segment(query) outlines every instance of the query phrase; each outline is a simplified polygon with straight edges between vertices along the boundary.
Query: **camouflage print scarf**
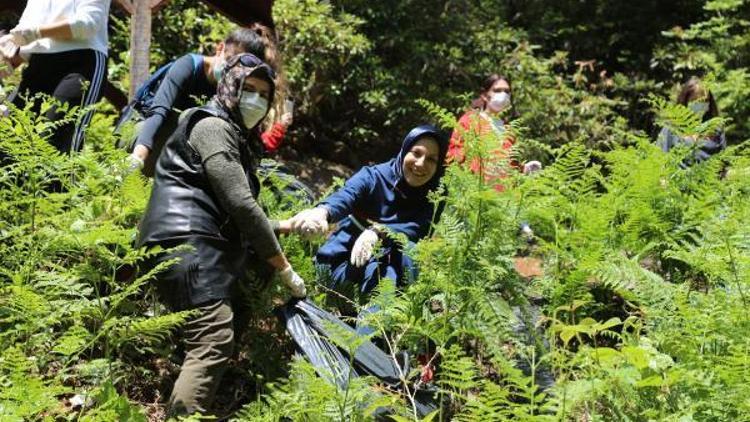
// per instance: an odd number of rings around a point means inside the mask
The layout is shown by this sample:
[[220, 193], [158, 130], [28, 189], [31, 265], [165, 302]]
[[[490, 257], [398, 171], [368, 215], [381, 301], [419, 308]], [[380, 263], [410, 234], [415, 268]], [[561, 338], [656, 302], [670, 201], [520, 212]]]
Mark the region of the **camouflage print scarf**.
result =
[[[268, 81], [271, 85], [271, 96], [269, 99], [269, 104], [273, 104], [273, 99], [275, 88], [275, 75], [272, 69], [265, 63], [254, 55], [248, 53], [244, 53], [230, 57], [227, 61], [222, 79], [219, 81], [215, 100], [218, 105], [223, 108], [240, 127], [244, 127], [238, 106], [245, 79], [249, 76], [257, 77]], [[253, 128], [244, 128], [248, 130]]]

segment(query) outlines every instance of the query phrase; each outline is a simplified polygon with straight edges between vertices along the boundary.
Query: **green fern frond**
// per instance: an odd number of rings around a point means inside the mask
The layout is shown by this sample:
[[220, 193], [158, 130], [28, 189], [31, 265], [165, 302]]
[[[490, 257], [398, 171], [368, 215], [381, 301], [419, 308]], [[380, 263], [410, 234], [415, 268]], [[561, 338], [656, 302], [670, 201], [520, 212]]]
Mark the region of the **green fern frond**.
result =
[[476, 386], [476, 380], [478, 376], [477, 370], [473, 361], [463, 353], [457, 345], [453, 345], [448, 348], [441, 351], [441, 372], [438, 378], [437, 383], [441, 389], [449, 393], [456, 393], [458, 399], [465, 399], [465, 394]]
[[109, 325], [113, 327], [108, 336], [111, 344], [117, 349], [121, 348], [129, 344], [134, 344], [139, 348], [145, 350], [149, 350], [163, 343], [172, 335], [175, 330], [186, 322], [190, 318], [196, 315], [196, 312], [189, 310], [151, 317], [133, 318], [127, 317], [111, 319]]

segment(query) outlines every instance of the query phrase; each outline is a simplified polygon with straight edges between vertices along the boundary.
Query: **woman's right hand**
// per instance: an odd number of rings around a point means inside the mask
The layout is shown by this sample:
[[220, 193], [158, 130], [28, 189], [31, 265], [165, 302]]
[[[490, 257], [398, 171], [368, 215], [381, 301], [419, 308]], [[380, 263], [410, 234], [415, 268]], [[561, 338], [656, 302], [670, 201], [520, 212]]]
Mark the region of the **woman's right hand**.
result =
[[308, 237], [325, 234], [328, 230], [328, 220], [327, 222], [328, 212], [323, 206], [305, 210], [300, 212], [291, 219], [291, 228], [293, 232], [303, 236]]
[[0, 78], [8, 77], [19, 64], [18, 55], [19, 47], [14, 43], [11, 35], [9, 34], [0, 37], [0, 54], [7, 67], [3, 71], [3, 75], [0, 75]]
[[14, 43], [20, 47], [28, 44], [37, 40], [42, 37], [39, 27], [21, 27], [17, 26], [11, 30], [9, 35], [11, 36]]
[[280, 122], [285, 128], [288, 128], [293, 122], [293, 116], [291, 113], [287, 112], [281, 115]]

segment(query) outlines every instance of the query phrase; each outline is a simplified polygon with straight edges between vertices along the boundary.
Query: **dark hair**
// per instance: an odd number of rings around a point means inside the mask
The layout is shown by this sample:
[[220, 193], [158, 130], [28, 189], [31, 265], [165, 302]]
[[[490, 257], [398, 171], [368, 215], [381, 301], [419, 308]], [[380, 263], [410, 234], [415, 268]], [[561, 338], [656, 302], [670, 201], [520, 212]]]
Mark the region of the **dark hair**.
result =
[[224, 45], [232, 45], [242, 52], [249, 53], [254, 55], [264, 61], [266, 61], [266, 46], [263, 39], [254, 31], [250, 29], [238, 27], [230, 32], [224, 41]]
[[481, 96], [492, 88], [493, 85], [499, 80], [503, 80], [508, 83], [512, 94], [512, 86], [510, 78], [496, 73], [494, 73], [485, 78], [485, 79], [480, 87], [477, 98], [474, 99], [471, 104], [471, 109], [482, 110], [486, 107], [486, 102]]
[[257, 37], [259, 37], [264, 47], [264, 61], [278, 72], [281, 64], [277, 46], [277, 42], [275, 32], [270, 28], [260, 23], [256, 22], [248, 26], [247, 30], [255, 33]]
[[[278, 44], [275, 31], [271, 28], [259, 22], [253, 22], [246, 29], [255, 33], [260, 39], [264, 46], [264, 54], [263, 59], [276, 73], [275, 88], [277, 100], [273, 106], [276, 118], [281, 117], [282, 104], [282, 100], [288, 96], [288, 86], [283, 69], [282, 59], [277, 46]], [[268, 125], [272, 122], [267, 121]]]
[[715, 117], [718, 117], [719, 113], [716, 102], [710, 90], [704, 87], [701, 81], [698, 77], [692, 76], [687, 82], [683, 84], [680, 92], [677, 98], [677, 103], [687, 107], [690, 101], [690, 100], [698, 97], [698, 94], [703, 90], [706, 94], [706, 99], [709, 105], [708, 111], [704, 114], [703, 119], [705, 121]]

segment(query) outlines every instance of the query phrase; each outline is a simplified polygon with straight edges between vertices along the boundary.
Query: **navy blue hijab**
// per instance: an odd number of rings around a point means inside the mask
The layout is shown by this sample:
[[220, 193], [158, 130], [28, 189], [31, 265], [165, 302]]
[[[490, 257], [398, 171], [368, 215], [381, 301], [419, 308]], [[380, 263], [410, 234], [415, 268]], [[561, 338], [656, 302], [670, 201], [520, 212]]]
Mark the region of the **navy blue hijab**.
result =
[[[436, 215], [434, 206], [427, 198], [428, 193], [439, 186], [440, 180], [444, 172], [444, 160], [447, 153], [448, 137], [432, 125], [422, 125], [413, 129], [406, 135], [399, 153], [393, 159], [377, 165], [364, 167], [349, 179], [342, 188], [322, 201], [320, 205], [327, 207], [330, 222], [339, 222], [339, 228], [319, 251], [318, 259], [329, 264], [347, 259], [349, 251], [360, 230], [348, 216], [352, 215], [365, 225], [367, 221], [383, 224], [396, 232], [406, 234], [410, 240], [415, 242], [428, 234], [431, 222]], [[434, 175], [427, 183], [418, 187], [409, 186], [403, 176], [403, 159], [418, 140], [427, 136], [437, 140], [439, 148], [438, 166]]]
[[[444, 164], [448, 149], [448, 138], [442, 131], [438, 130], [435, 126], [426, 124], [415, 127], [404, 138], [400, 151], [394, 158], [389, 161], [387, 167], [392, 174], [385, 174], [386, 166], [376, 166], [375, 169], [382, 173], [383, 177], [392, 181], [393, 186], [410, 196], [415, 195], [423, 196], [438, 187], [445, 170]], [[436, 172], [430, 180], [422, 186], [416, 187], [409, 186], [403, 175], [403, 163], [405, 156], [418, 141], [425, 137], [430, 137], [436, 141], [439, 149], [439, 153]]]

